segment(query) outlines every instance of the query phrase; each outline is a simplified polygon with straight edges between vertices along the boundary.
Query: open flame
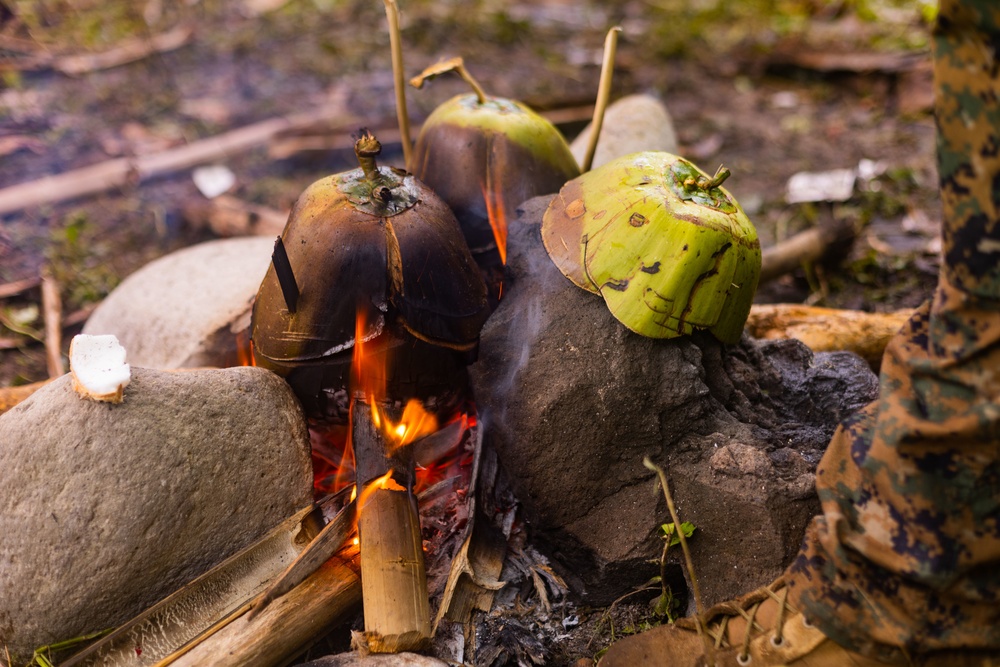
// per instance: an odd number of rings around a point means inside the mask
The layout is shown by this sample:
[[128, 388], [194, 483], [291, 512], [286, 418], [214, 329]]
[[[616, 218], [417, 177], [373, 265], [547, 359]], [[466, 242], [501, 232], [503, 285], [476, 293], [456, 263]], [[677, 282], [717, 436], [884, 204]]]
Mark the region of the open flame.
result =
[[493, 183], [493, 170], [488, 168], [486, 172], [486, 183], [481, 185], [483, 195], [487, 211], [487, 217], [495, 239], [502, 264], [506, 265], [506, 251], [508, 230], [502, 183]]
[[253, 351], [253, 344], [251, 336], [251, 329], [248, 327], [238, 333], [236, 337], [236, 358], [238, 366], [256, 366]]
[[[382, 404], [387, 394], [386, 357], [384, 350], [374, 350], [364, 339], [370, 336], [363, 314], [359, 313], [355, 331], [356, 341], [352, 362], [352, 388], [356, 395], [360, 393], [371, 407], [374, 423], [393, 447], [408, 446], [421, 439], [457, 422], [461, 422], [463, 432], [475, 423], [475, 409], [472, 405], [465, 406], [442, 422], [424, 408], [420, 401], [415, 399], [408, 401], [398, 419], [391, 419]], [[309, 427], [314, 475], [314, 492], [317, 498], [355, 486], [355, 463], [349, 435], [349, 425], [310, 423]], [[424, 461], [419, 455], [414, 490], [418, 492], [456, 474], [461, 469], [472, 464], [467, 452], [457, 451], [438, 451]], [[249, 329], [236, 335], [236, 344], [238, 365], [255, 366]]]
[[412, 444], [416, 440], [439, 430], [436, 416], [426, 410], [418, 399], [410, 399], [405, 406], [401, 417], [397, 420], [392, 420], [379, 403], [387, 398], [387, 371], [388, 353], [375, 354], [371, 353], [365, 340], [367, 328], [363, 310], [359, 308], [356, 321], [355, 340], [352, 362], [352, 390], [355, 395], [362, 394], [371, 408], [373, 423], [394, 449]]
[[373, 421], [375, 425], [395, 448], [410, 445], [415, 441], [438, 430], [438, 420], [434, 415], [426, 411], [420, 401], [416, 399], [410, 399], [405, 406], [400, 420], [394, 422], [386, 417], [373, 399], [368, 399], [372, 410]]

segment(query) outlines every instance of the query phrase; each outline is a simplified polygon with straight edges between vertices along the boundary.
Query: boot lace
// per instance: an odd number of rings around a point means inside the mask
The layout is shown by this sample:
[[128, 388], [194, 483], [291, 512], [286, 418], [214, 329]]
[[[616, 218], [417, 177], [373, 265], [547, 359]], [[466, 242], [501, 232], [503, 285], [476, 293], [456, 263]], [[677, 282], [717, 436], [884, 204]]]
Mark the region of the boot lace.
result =
[[[770, 585], [756, 590], [737, 600], [725, 602], [714, 606], [705, 613], [704, 618], [697, 616], [677, 620], [677, 626], [697, 632], [706, 642], [706, 655], [709, 659], [709, 665], [715, 665], [715, 650], [734, 648], [728, 638], [728, 626], [731, 619], [741, 617], [747, 622], [737, 659], [738, 664], [747, 665], [750, 661], [749, 647], [753, 637], [773, 629], [775, 633], [770, 642], [779, 647], [784, 641], [783, 635], [784, 625], [790, 613], [794, 614], [795, 610], [787, 603], [788, 590], [783, 579], [780, 578]], [[770, 598], [778, 602], [778, 611], [773, 628], [765, 628], [757, 622], [756, 615], [759, 607]]]

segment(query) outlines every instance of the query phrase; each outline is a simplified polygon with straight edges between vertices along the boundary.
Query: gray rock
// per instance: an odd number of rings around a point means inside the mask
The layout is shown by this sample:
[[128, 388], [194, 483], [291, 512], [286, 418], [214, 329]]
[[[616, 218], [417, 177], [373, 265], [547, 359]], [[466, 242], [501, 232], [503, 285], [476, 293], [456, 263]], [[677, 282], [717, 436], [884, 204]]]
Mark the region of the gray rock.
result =
[[479, 362], [470, 368], [477, 407], [533, 529], [532, 535], [553, 557], [572, 586], [591, 603], [604, 604], [658, 573], [653, 564], [663, 546], [655, 529], [669, 520], [655, 477], [641, 464], [644, 455], [666, 465], [683, 518], [699, 526], [692, 547], [706, 604], [733, 596], [776, 577], [795, 553], [808, 519], [819, 509], [810, 476], [839, 419], [876, 397], [877, 380], [859, 356], [843, 353], [815, 356], [796, 340], [759, 343], [746, 337], [736, 346], [725, 346], [706, 334], [658, 341], [631, 333], [613, 318], [600, 297], [577, 288], [554, 267], [541, 244], [538, 225], [549, 197], [526, 201], [510, 228], [504, 298], [483, 331]]
[[308, 437], [301, 409], [285, 382], [266, 370], [251, 367], [171, 373], [134, 368], [121, 405], [84, 400], [72, 390], [70, 375], [58, 379], [0, 417], [0, 573], [0, 642], [17, 655], [29, 655], [33, 647], [118, 625], [258, 538], [311, 500], [312, 475]]
[[[676, 133], [670, 115], [664, 104], [656, 97], [646, 94], [632, 94], [611, 103], [606, 110], [601, 132], [601, 136], [595, 152], [592, 168], [598, 167], [619, 157], [641, 151], [661, 151], [676, 153], [678, 149]], [[593, 129], [589, 123], [569, 146], [579, 165], [583, 162]]]
[[186, 248], [153, 261], [125, 279], [91, 315], [83, 330], [86, 334], [114, 334], [128, 351], [129, 363], [141, 367], [162, 369], [207, 366], [224, 367], [238, 365], [237, 334], [248, 329], [252, 304], [268, 266], [274, 243], [274, 238], [248, 237], [212, 241]]

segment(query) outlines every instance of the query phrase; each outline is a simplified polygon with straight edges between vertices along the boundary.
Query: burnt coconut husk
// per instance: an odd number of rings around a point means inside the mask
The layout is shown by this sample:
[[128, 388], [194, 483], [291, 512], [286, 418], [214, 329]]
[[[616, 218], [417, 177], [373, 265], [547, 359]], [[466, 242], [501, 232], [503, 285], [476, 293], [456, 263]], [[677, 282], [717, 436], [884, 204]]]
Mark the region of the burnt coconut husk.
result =
[[521, 102], [485, 94], [465, 69], [460, 57], [431, 66], [410, 82], [420, 88], [425, 80], [449, 71], [456, 71], [474, 88], [475, 92], [456, 96], [438, 106], [426, 120], [416, 141], [410, 170], [433, 189], [454, 211], [472, 255], [483, 271], [493, 299], [498, 288], [497, 271], [502, 275], [502, 258], [506, 253], [499, 248], [489, 219], [490, 209], [509, 220], [521, 202], [539, 195], [557, 192], [564, 183], [580, 174], [580, 170], [564, 138], [554, 125]]
[[374, 157], [381, 150], [376, 139], [367, 133], [356, 145], [361, 168], [320, 179], [308, 187], [299, 198], [276, 245], [275, 256], [263, 280], [253, 309], [252, 336], [255, 363], [286, 377], [310, 417], [336, 419], [345, 416], [358, 317], [363, 323], [362, 336], [368, 350], [377, 357], [386, 357], [388, 399], [402, 401], [414, 398], [426, 401], [454, 392], [464, 383], [464, 366], [476, 358], [480, 331], [489, 313], [485, 286], [451, 209], [425, 185], [405, 171], [375, 165]]

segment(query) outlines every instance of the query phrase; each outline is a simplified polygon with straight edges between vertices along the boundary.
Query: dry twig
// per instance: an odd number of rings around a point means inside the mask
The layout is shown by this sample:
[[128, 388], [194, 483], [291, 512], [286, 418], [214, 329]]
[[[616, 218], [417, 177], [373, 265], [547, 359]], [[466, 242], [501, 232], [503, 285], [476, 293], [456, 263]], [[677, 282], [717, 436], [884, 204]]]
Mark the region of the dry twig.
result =
[[284, 132], [306, 129], [321, 123], [336, 120], [336, 129], [342, 131], [356, 127], [358, 120], [352, 117], [335, 118], [341, 111], [324, 108], [287, 117], [274, 118], [153, 155], [115, 159], [9, 187], [0, 190], [0, 215], [42, 204], [52, 204], [133, 183], [138, 183], [239, 153], [265, 143]]
[[760, 282], [762, 284], [792, 271], [805, 264], [818, 261], [837, 248], [849, 245], [853, 240], [856, 234], [852, 221], [845, 219], [840, 219], [828, 226], [824, 225], [807, 230], [768, 248], [763, 249]]
[[45, 326], [45, 342], [47, 369], [50, 378], [60, 377], [65, 371], [62, 355], [62, 304], [59, 283], [47, 270], [42, 277], [41, 288], [43, 319]]
[[0, 299], [15, 296], [40, 285], [41, 283], [41, 278], [36, 276], [0, 285]]
[[95, 71], [107, 69], [138, 61], [156, 53], [164, 53], [178, 49], [189, 42], [194, 33], [193, 27], [186, 25], [180, 25], [166, 32], [148, 37], [144, 36], [126, 40], [110, 50], [98, 53], [56, 57], [52, 63], [53, 68], [67, 75], [76, 76]]

